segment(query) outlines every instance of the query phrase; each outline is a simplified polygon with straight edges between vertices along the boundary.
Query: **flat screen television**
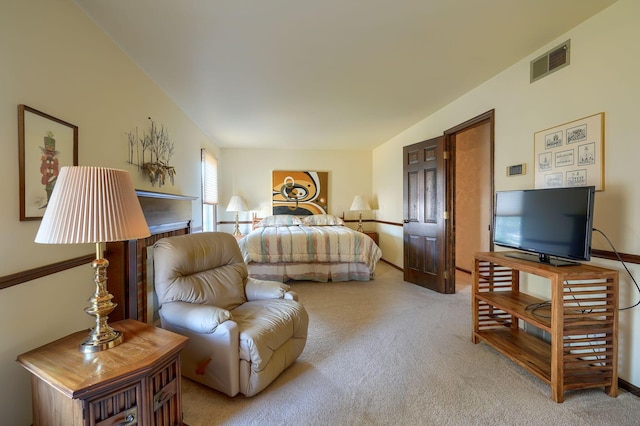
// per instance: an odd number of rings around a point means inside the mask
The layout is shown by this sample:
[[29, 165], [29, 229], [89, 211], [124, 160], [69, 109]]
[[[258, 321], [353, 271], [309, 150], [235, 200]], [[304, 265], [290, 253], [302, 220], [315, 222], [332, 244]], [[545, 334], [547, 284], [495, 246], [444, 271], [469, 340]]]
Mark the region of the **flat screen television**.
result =
[[513, 253], [508, 256], [559, 266], [570, 265], [590, 260], [595, 190], [594, 186], [582, 187], [555, 188], [543, 189], [507, 191], [496, 192], [494, 227], [494, 243], [500, 246], [521, 250], [529, 253]]

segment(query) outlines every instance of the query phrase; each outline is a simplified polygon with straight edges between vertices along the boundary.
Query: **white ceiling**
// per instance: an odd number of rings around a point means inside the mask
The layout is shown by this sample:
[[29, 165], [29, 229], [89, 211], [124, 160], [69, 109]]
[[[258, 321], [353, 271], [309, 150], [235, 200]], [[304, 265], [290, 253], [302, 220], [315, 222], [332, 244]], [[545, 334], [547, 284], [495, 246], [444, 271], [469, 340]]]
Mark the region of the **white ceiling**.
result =
[[77, 4], [167, 93], [169, 97], [221, 147], [257, 148], [371, 149], [381, 144], [615, 2], [610, 0], [108, 0], [76, 0]]

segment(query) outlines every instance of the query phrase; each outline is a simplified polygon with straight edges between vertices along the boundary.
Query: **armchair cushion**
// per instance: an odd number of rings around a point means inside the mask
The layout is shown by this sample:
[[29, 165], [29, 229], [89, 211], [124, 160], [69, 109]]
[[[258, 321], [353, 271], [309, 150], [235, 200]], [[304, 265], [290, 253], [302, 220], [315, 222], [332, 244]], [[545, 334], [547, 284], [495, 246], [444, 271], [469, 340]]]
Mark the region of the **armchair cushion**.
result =
[[227, 310], [211, 305], [201, 305], [178, 301], [164, 304], [162, 308], [162, 315], [165, 320], [175, 325], [196, 333], [200, 333], [209, 334], [214, 332], [218, 325], [232, 318], [231, 313]]
[[275, 350], [280, 347], [291, 338], [307, 340], [308, 317], [305, 311], [300, 311], [300, 305], [294, 301], [278, 299], [266, 299], [257, 301], [247, 302], [233, 311], [233, 315], [240, 331], [240, 360], [250, 361], [252, 371], [259, 372], [269, 363]]
[[155, 287], [160, 303], [180, 301], [198, 304], [211, 304], [227, 310], [231, 310], [247, 301], [244, 285], [248, 272], [235, 238], [216, 238], [209, 233], [201, 233], [163, 239], [155, 243], [154, 263], [162, 266], [156, 269]]
[[248, 277], [245, 290], [248, 301], [267, 299], [280, 299], [284, 298], [286, 293], [290, 290], [290, 286], [280, 282], [259, 280]]

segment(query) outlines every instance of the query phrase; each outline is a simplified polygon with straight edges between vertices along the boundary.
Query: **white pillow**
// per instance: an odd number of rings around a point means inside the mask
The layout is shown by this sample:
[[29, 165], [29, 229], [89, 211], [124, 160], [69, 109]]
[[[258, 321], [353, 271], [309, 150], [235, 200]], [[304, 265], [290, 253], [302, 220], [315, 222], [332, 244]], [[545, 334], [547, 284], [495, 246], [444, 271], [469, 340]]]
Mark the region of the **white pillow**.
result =
[[312, 215], [304, 217], [302, 221], [304, 225], [313, 226], [340, 226], [344, 225], [344, 221], [340, 218], [336, 216], [332, 215], [324, 214], [320, 214], [318, 215]]
[[296, 216], [292, 215], [272, 215], [264, 218], [258, 222], [257, 227], [267, 227], [288, 226], [292, 226], [301, 225], [302, 221]]

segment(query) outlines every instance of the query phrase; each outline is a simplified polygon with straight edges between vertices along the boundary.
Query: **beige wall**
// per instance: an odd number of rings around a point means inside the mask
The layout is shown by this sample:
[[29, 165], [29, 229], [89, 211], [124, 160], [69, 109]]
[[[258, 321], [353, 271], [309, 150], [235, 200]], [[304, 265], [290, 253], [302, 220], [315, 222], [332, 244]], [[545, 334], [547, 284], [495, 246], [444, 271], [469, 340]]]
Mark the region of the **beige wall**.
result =
[[[440, 135], [445, 130], [495, 107], [496, 111], [496, 171], [502, 171], [508, 164], [528, 163], [528, 174], [522, 177], [508, 179], [496, 172], [496, 190], [532, 187], [533, 132], [601, 111], [606, 112], [606, 191], [597, 195], [596, 226], [605, 231], [622, 252], [640, 253], [640, 197], [636, 185], [635, 158], [640, 157], [640, 145], [634, 139], [640, 90], [640, 56], [628, 53], [636, 51], [635, 40], [640, 39], [640, 6], [636, 0], [621, 0], [603, 12], [456, 101], [371, 152], [347, 151], [306, 151], [220, 150], [69, 0], [25, 0], [0, 3], [0, 117], [1, 171], [0, 190], [4, 203], [0, 210], [0, 276], [92, 252], [92, 247], [43, 246], [32, 243], [39, 223], [18, 221], [17, 105], [22, 103], [79, 126], [80, 142], [80, 164], [116, 167], [130, 170], [139, 189], [156, 190], [127, 163], [125, 132], [146, 127], [148, 115], [168, 128], [177, 145], [173, 162], [178, 172], [176, 186], [163, 186], [162, 191], [199, 196], [199, 147], [206, 146], [221, 159], [221, 202], [223, 207], [234, 192], [244, 196], [252, 210], [267, 209], [271, 169], [317, 170], [330, 172], [330, 213], [356, 218], [348, 209], [355, 194], [367, 195], [374, 210], [365, 216], [396, 223], [402, 222], [402, 146]], [[30, 424], [30, 384], [28, 375], [15, 361], [16, 355], [91, 324], [83, 309], [92, 290], [92, 271], [88, 265], [0, 290], [0, 411], [6, 424]], [[622, 313], [620, 324], [620, 376], [640, 387], [640, 354], [640, 342], [631, 335], [640, 325], [638, 309]], [[568, 38], [572, 38], [572, 65], [532, 85], [528, 83], [528, 61]], [[402, 266], [402, 227], [378, 223], [384, 259]], [[621, 305], [630, 304], [637, 296], [625, 276], [621, 283]], [[201, 223], [200, 209], [194, 206], [195, 227]], [[544, 286], [532, 282], [532, 291], [544, 292]], [[232, 215], [221, 210], [221, 220], [232, 220]], [[595, 260], [605, 266], [619, 268], [616, 263]], [[595, 246], [606, 248], [601, 238], [596, 236]], [[631, 268], [638, 275], [640, 267]]]
[[[220, 170], [220, 206], [218, 212], [220, 221], [233, 221], [233, 214], [224, 211], [229, 199], [232, 195], [241, 195], [247, 203], [249, 211], [240, 213], [239, 221], [248, 221], [254, 211], [258, 216], [271, 215], [271, 196], [272, 170], [303, 170], [328, 172], [329, 188], [328, 196], [329, 206], [328, 213], [350, 219], [358, 219], [358, 213], [349, 211], [354, 196], [359, 194], [368, 199], [373, 211], [363, 213], [363, 219], [374, 218], [376, 206], [371, 197], [372, 167], [372, 152], [366, 151], [294, 150], [223, 149]], [[232, 231], [233, 225], [222, 225], [218, 228], [223, 231]], [[249, 224], [241, 225], [241, 232], [246, 233], [249, 229]], [[374, 229], [373, 224], [365, 224], [365, 229]], [[349, 223], [350, 227], [357, 227], [357, 224]]]
[[[533, 135], [536, 131], [605, 111], [605, 170], [606, 190], [596, 194], [595, 227], [605, 232], [621, 252], [640, 254], [640, 192], [638, 188], [637, 160], [640, 156], [640, 145], [637, 140], [638, 102], [640, 98], [640, 55], [635, 54], [640, 36], [640, 3], [636, 0], [620, 0], [612, 6], [524, 59], [374, 150], [372, 167], [376, 172], [373, 179], [374, 196], [378, 201], [377, 219], [397, 223], [402, 222], [402, 146], [434, 137], [455, 126], [489, 110], [495, 109], [495, 176], [496, 190], [532, 188], [534, 183], [533, 166]], [[640, 341], [637, 337], [640, 324], [640, 307], [620, 314], [620, 377], [640, 387]], [[569, 38], [571, 42], [571, 65], [534, 83], [529, 84], [529, 61]], [[398, 226], [380, 225], [382, 251], [394, 263], [402, 265], [402, 231]], [[594, 263], [621, 270], [620, 306], [627, 306], [638, 300], [638, 294], [620, 264], [594, 258]], [[527, 163], [527, 175], [508, 178], [503, 173], [507, 165]], [[548, 286], [531, 279], [531, 291], [544, 294]], [[594, 247], [609, 249], [604, 239], [594, 232]], [[640, 268], [634, 265], [630, 267], [638, 277]]]
[[[70, 0], [23, 0], [0, 2], [0, 120], [0, 142], [3, 153], [0, 158], [2, 205], [0, 209], [0, 276], [14, 273], [93, 252], [92, 246], [52, 246], [33, 243], [39, 221], [19, 222], [17, 106], [23, 104], [79, 126], [79, 164], [114, 167], [131, 171], [136, 188], [197, 196], [200, 190], [199, 152], [202, 145], [219, 154], [219, 150], [145, 74]], [[16, 355], [93, 324], [83, 310], [94, 289], [92, 268], [86, 265], [77, 268], [0, 290], [0, 411], [2, 424], [27, 425], [31, 422], [29, 375], [16, 361]], [[148, 116], [166, 127], [175, 145], [176, 153], [171, 160], [177, 171], [176, 184], [155, 188], [128, 163], [126, 131], [148, 128]], [[194, 226], [200, 226], [201, 215], [198, 203], [194, 203]]]

